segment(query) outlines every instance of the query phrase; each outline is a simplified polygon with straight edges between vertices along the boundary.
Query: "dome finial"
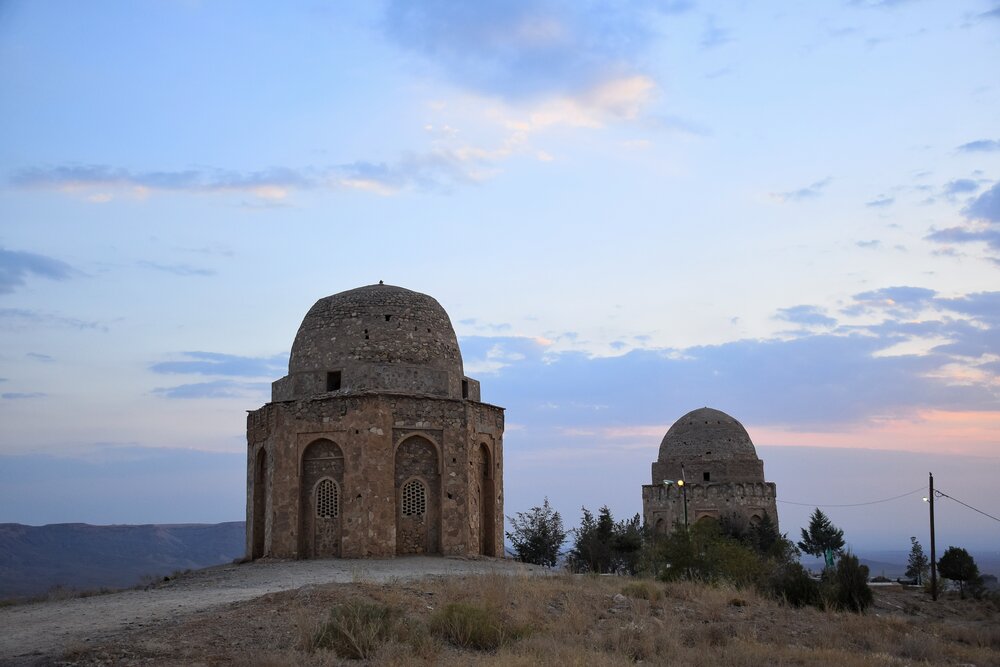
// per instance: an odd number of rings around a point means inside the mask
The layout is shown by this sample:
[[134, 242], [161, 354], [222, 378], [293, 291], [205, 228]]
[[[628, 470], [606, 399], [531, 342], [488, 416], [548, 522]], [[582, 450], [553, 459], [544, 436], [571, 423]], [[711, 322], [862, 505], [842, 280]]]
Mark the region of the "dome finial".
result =
[[384, 285], [384, 284], [383, 280], [379, 280], [379, 285]]

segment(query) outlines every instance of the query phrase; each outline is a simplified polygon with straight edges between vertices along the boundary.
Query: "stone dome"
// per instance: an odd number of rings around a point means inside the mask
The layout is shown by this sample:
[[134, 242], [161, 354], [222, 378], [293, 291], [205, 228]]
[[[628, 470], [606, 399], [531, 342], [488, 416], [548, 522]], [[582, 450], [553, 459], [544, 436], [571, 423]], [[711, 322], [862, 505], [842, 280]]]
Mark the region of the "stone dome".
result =
[[712, 408], [704, 407], [687, 413], [675, 422], [666, 433], [660, 444], [658, 460], [662, 462], [697, 459], [736, 460], [759, 460], [754, 446], [747, 431], [739, 421], [724, 412]]
[[447, 313], [437, 301], [428, 295], [398, 287], [380, 283], [346, 291], [319, 299], [305, 315], [292, 345], [288, 377], [279, 383], [275, 396], [285, 399], [336, 390], [341, 391], [377, 390], [448, 396], [458, 396], [462, 393], [463, 363], [455, 332]]

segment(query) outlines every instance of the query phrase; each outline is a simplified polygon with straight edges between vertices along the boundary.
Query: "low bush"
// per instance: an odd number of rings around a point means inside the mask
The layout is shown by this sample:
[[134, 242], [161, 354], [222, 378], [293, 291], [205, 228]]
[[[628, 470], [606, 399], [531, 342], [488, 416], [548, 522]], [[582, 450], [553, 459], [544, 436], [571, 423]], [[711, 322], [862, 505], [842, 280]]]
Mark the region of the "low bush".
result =
[[323, 648], [332, 649], [340, 656], [355, 659], [369, 659], [380, 646], [393, 636], [399, 620], [399, 612], [387, 606], [362, 600], [351, 600], [333, 608], [327, 621], [320, 625], [312, 644], [314, 648]]
[[828, 568], [824, 574], [820, 589], [824, 604], [829, 608], [863, 613], [873, 602], [873, 594], [867, 583], [869, 572], [868, 566], [861, 565], [856, 555], [848, 554], [841, 557], [834, 568]]
[[820, 599], [819, 584], [811, 578], [805, 568], [799, 562], [789, 562], [776, 567], [769, 575], [763, 585], [764, 593], [793, 607], [800, 607], [819, 604]]
[[526, 630], [511, 623], [498, 609], [491, 607], [481, 607], [470, 604], [457, 602], [448, 604], [434, 614], [430, 622], [431, 631], [457, 647], [491, 651], [526, 635]]
[[633, 581], [625, 585], [622, 589], [622, 594], [628, 597], [647, 600], [654, 602], [660, 599], [661, 595], [661, 590], [651, 582], [645, 581]]

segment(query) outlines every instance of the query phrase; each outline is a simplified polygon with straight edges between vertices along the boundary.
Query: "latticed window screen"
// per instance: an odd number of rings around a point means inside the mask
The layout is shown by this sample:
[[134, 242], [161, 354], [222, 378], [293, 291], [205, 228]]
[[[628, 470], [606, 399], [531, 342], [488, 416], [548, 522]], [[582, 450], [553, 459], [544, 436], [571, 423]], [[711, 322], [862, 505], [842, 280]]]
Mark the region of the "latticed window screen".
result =
[[426, 491], [424, 485], [420, 480], [415, 479], [408, 482], [403, 486], [402, 493], [402, 515], [407, 517], [412, 516], [419, 516], [425, 514], [426, 510]]
[[323, 479], [319, 483], [316, 489], [316, 517], [328, 519], [337, 517], [339, 513], [339, 490], [337, 485], [330, 479]]

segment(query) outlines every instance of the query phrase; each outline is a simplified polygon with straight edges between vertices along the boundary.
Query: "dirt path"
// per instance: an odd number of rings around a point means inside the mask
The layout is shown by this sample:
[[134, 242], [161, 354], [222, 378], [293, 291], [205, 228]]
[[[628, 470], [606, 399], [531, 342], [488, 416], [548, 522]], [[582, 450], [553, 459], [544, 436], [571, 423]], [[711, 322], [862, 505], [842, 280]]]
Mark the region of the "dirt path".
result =
[[490, 559], [474, 560], [423, 557], [408, 557], [386, 560], [332, 560], [255, 562], [241, 565], [224, 565], [193, 572], [146, 590], [132, 590], [100, 596], [41, 602], [0, 608], [0, 665], [44, 663], [74, 646], [104, 640], [124, 631], [175, 618], [213, 607], [308, 585], [360, 581], [380, 582], [413, 580], [431, 576], [489, 573], [546, 573], [545, 569], [514, 562]]

